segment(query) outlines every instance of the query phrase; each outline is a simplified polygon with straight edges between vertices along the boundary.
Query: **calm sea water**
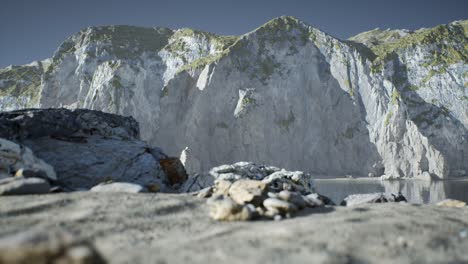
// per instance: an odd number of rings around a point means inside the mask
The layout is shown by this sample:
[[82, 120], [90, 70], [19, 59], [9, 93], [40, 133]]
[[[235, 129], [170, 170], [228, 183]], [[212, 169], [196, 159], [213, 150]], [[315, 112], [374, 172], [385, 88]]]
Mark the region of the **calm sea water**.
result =
[[424, 204], [437, 202], [448, 198], [460, 200], [468, 202], [468, 180], [459, 180], [439, 181], [429, 182], [416, 180], [394, 181], [381, 181], [378, 179], [316, 179], [315, 185], [317, 192], [327, 196], [338, 204], [347, 196], [351, 194], [363, 193], [386, 192], [396, 193], [401, 192], [410, 203]]

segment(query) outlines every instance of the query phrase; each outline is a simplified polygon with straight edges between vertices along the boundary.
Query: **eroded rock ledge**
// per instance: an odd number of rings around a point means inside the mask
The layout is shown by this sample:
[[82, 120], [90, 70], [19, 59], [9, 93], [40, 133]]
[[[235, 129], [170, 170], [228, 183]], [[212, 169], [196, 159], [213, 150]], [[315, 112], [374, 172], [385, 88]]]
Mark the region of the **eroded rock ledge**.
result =
[[[159, 162], [170, 158], [159, 149], [151, 147], [140, 139], [138, 123], [131, 117], [124, 117], [92, 110], [42, 109], [27, 109], [16, 111], [0, 113], [0, 138], [3, 138], [2, 145], [3, 150], [9, 146], [8, 154], [4, 151], [3, 160], [14, 149], [22, 150], [30, 156], [25, 157], [18, 154], [10, 165], [3, 161], [6, 174], [18, 174], [19, 167], [12, 167], [13, 163], [22, 158], [36, 165], [30, 166], [37, 174], [44, 173], [55, 176], [46, 177], [54, 185], [68, 191], [88, 189], [98, 184], [109, 182], [127, 182], [141, 185], [147, 191], [172, 191], [173, 180], [169, 179]], [[44, 169], [45, 163], [49, 164], [56, 170]], [[36, 160], [35, 164], [32, 159], [32, 155]]]

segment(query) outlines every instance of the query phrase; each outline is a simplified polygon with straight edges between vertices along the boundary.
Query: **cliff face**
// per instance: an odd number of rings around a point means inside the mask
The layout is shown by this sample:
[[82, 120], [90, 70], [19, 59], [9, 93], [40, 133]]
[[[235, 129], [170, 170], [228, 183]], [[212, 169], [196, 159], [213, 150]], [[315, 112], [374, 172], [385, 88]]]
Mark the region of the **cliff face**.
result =
[[65, 41], [46, 65], [39, 63], [0, 70], [0, 109], [7, 110], [28, 107], [52, 107], [85, 108], [133, 116], [140, 122], [142, 138], [174, 155], [188, 147], [184, 153], [185, 164], [195, 173], [220, 164], [246, 160], [306, 171], [321, 175], [341, 176], [346, 174], [397, 177], [414, 177], [426, 172], [438, 178], [467, 175], [468, 167], [468, 67], [467, 21], [414, 31], [375, 30], [363, 33], [346, 41], [339, 40], [294, 18], [280, 17], [247, 34], [238, 37], [217, 35], [188, 29], [177, 30], [123, 26], [95, 27], [82, 30]]

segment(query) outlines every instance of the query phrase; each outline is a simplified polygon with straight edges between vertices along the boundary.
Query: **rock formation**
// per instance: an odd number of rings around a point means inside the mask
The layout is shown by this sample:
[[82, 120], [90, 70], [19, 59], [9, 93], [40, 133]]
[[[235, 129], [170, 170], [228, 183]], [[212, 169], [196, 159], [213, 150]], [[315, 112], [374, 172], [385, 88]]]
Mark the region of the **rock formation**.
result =
[[468, 170], [468, 112], [467, 20], [415, 31], [401, 30], [375, 30], [357, 35], [349, 40], [339, 40], [293, 17], [279, 17], [242, 36], [222, 36], [190, 29], [145, 28], [125, 26], [91, 27], [74, 34], [63, 43], [50, 60], [0, 70], [0, 110], [8, 110], [29, 107], [50, 107], [85, 108], [132, 116], [141, 124], [142, 138], [162, 148], [174, 157], [184, 151], [184, 160], [198, 171], [206, 171], [214, 166], [246, 160], [261, 164], [266, 163], [321, 175], [384, 175], [388, 179], [426, 175], [436, 178], [446, 178], [466, 175]]
[[[169, 158], [157, 148], [152, 148], [139, 139], [139, 130], [138, 123], [132, 118], [88, 110], [46, 109], [27, 109], [0, 113], [0, 167], [10, 168], [10, 175], [27, 174], [26, 171], [38, 171], [34, 177], [40, 177], [42, 172], [48, 180], [66, 190], [73, 190], [88, 189], [100, 183], [109, 182], [125, 182], [138, 184], [149, 190], [171, 191], [171, 186], [165, 172], [159, 162], [163, 158]], [[13, 140], [27, 147], [22, 147], [8, 140]]]

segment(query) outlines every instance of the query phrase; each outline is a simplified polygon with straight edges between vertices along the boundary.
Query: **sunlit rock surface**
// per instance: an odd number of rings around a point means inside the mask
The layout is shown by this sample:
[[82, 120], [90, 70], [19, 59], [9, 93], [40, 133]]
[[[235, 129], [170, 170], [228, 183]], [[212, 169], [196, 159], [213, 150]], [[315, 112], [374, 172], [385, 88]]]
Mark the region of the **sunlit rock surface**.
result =
[[114, 26], [86, 28], [67, 39], [49, 61], [22, 66], [9, 67], [0, 71], [0, 109], [4, 111], [27, 107], [51, 107], [86, 108], [133, 116], [140, 123], [142, 138], [162, 148], [172, 156], [177, 156], [187, 147], [190, 151], [190, 163], [200, 171], [206, 171], [215, 166], [247, 160], [260, 164], [273, 164], [284, 168], [331, 176], [351, 174], [361, 176], [385, 174], [391, 178], [412, 177], [427, 172], [436, 178], [464, 176], [468, 171], [468, 74], [466, 34], [467, 20], [418, 31], [396, 30], [377, 30], [366, 32], [346, 41], [337, 39], [292, 17], [280, 17], [242, 36], [221, 36], [189, 29], [144, 28], [127, 26]]

